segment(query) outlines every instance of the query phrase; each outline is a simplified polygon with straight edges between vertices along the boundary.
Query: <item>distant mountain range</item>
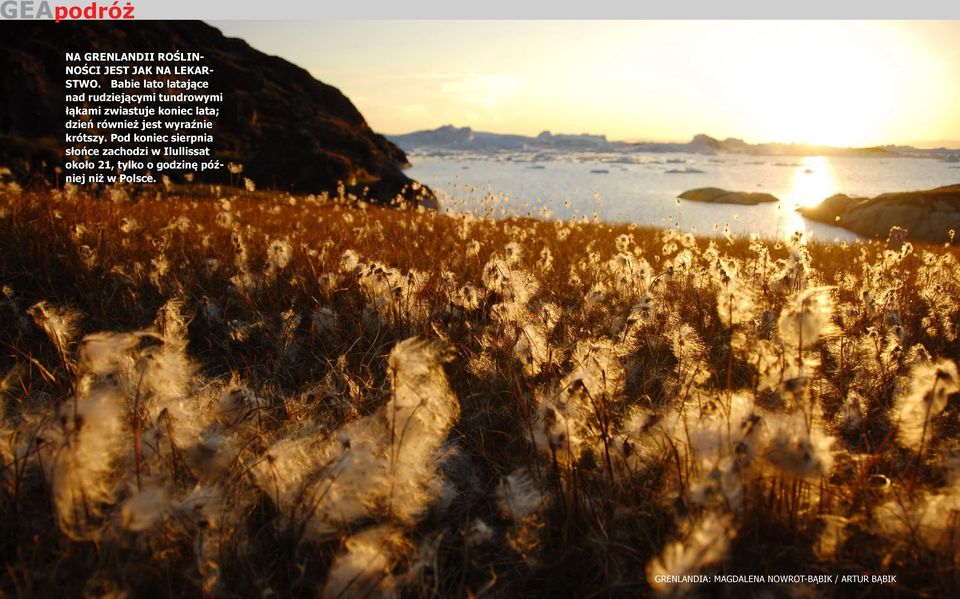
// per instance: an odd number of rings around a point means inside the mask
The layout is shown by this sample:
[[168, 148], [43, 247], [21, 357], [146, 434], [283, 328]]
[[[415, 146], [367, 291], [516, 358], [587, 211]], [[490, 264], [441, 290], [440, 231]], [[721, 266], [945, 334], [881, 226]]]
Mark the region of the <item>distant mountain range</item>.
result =
[[753, 144], [734, 138], [720, 140], [705, 134], [698, 134], [687, 143], [609, 141], [605, 135], [581, 134], [554, 134], [546, 130], [535, 137], [528, 136], [475, 131], [471, 128], [446, 125], [436, 129], [386, 136], [405, 151], [426, 150], [485, 152], [512, 151], [563, 151], [629, 153], [647, 152], [658, 153], [739, 154], [766, 156], [794, 156], [811, 155], [889, 157], [924, 157], [960, 162], [960, 149], [922, 149], [909, 146], [895, 145], [855, 148], [842, 148], [792, 143], [773, 143]]

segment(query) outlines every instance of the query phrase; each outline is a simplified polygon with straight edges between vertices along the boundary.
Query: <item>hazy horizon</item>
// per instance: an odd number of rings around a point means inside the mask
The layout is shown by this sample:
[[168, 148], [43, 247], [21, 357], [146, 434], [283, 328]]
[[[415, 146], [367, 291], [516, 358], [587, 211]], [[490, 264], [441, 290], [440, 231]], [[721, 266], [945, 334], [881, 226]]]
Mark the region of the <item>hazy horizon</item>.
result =
[[960, 42], [960, 21], [369, 21], [259, 22], [212, 22], [228, 36], [240, 37], [259, 50], [291, 60], [321, 80], [340, 89], [356, 105], [373, 129], [393, 134], [433, 128], [447, 122], [489, 132], [534, 135], [544, 130], [601, 132], [611, 139], [687, 140], [698, 133], [743, 139], [749, 143], [792, 142], [843, 147], [897, 144], [927, 146], [941, 140], [960, 140]]
[[638, 137], [622, 139], [611, 136], [601, 131], [566, 131], [553, 128], [545, 129], [532, 134], [520, 133], [513, 131], [493, 131], [472, 126], [468, 124], [444, 123], [436, 126], [406, 131], [377, 131], [383, 135], [390, 137], [405, 135], [425, 131], [432, 131], [449, 126], [457, 128], [469, 128], [475, 132], [491, 133], [499, 135], [520, 135], [530, 137], [535, 137], [541, 133], [548, 132], [554, 135], [580, 135], [605, 136], [609, 142], [638, 143], [687, 143], [696, 135], [704, 134], [720, 141], [730, 138], [739, 139], [753, 145], [772, 144], [790, 145], [791, 144], [843, 148], [890, 146], [907, 146], [919, 149], [935, 149], [940, 148], [960, 150], [960, 140], [926, 140], [872, 144], [868, 146], [831, 146], [827, 144], [812, 144], [807, 142], [775, 140], [745, 140], [741, 137], [735, 135], [729, 136], [721, 136], [713, 135], [708, 131], [703, 131], [693, 134], [686, 138], [664, 138]]

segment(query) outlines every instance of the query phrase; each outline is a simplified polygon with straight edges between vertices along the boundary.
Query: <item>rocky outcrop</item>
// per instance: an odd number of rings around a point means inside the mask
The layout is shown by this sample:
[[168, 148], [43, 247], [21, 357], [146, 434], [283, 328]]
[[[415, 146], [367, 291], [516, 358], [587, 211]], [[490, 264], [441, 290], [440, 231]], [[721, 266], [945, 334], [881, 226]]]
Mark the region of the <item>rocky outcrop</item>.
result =
[[[86, 22], [4, 21], [0, 26], [0, 164], [9, 167], [22, 176], [39, 172], [49, 177], [49, 171], [63, 160], [65, 52], [108, 52], [112, 51], [199, 52], [213, 69], [211, 91], [225, 93], [216, 130], [215, 156], [244, 166], [244, 173], [261, 187], [312, 193], [335, 190], [341, 180], [359, 195], [366, 187], [370, 200], [387, 202], [399, 194], [414, 199], [413, 181], [402, 173], [408, 162], [403, 151], [370, 128], [358, 110], [339, 90], [315, 79], [305, 70], [282, 59], [259, 52], [240, 39], [225, 38], [217, 29], [200, 22], [178, 21]], [[225, 171], [206, 178], [227, 183], [229, 174]], [[432, 193], [425, 191], [426, 204], [434, 204]]]
[[906, 230], [909, 239], [933, 242], [944, 242], [949, 240], [949, 230], [960, 231], [960, 184], [922, 191], [887, 193], [871, 198], [855, 197], [839, 194], [827, 198], [817, 206], [797, 209], [806, 217], [816, 221], [837, 225], [865, 236], [880, 238], [886, 237], [891, 228], [896, 226]]
[[762, 203], [780, 201], [777, 197], [767, 193], [755, 192], [730, 191], [718, 188], [710, 187], [699, 188], [686, 191], [679, 195], [679, 198], [692, 201], [711, 203], [719, 203], [745, 205], [754, 205]]

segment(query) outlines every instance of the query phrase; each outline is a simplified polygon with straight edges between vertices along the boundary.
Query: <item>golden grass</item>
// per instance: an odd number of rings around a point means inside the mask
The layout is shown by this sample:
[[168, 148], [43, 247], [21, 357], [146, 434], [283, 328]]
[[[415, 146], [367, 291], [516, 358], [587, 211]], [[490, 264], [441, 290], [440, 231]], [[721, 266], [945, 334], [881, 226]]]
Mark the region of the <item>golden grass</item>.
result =
[[[955, 535], [960, 496], [957, 384], [960, 265], [955, 248], [710, 239], [626, 225], [475, 217], [372, 207], [336, 199], [192, 187], [145, 195], [126, 190], [27, 192], [11, 187], [0, 192], [0, 368], [4, 407], [0, 427], [3, 593], [18, 596], [77, 594], [284, 596], [326, 594], [389, 596], [624, 596], [691, 591], [737, 595], [749, 588], [662, 583], [656, 574], [897, 574], [896, 586], [840, 585], [836, 592], [947, 596], [960, 590], [960, 543]], [[115, 341], [96, 374], [87, 351], [96, 332], [139, 333]], [[91, 465], [69, 466], [63, 455], [105, 460], [89, 471], [97, 483], [73, 479]], [[409, 454], [408, 430], [438, 437]], [[97, 431], [109, 431], [119, 448], [91, 442]], [[405, 481], [405, 510], [396, 505], [398, 475]], [[765, 583], [776, 593], [800, 589]], [[359, 515], [340, 517], [345, 502]], [[431, 343], [397, 345], [413, 336]]]

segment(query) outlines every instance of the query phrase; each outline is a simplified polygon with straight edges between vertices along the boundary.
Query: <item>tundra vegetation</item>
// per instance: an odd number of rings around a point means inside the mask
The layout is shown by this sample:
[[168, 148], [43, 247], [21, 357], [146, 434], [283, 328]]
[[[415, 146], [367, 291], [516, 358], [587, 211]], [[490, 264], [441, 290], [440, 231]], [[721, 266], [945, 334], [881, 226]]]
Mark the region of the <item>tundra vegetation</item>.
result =
[[880, 587], [868, 581], [841, 591], [950, 596], [960, 592], [960, 464], [958, 386], [960, 265], [955, 247], [902, 242], [816, 243], [799, 236], [780, 242], [603, 223], [595, 219], [495, 218], [497, 197], [474, 213], [374, 207], [342, 194], [295, 197], [276, 192], [168, 184], [156, 192], [126, 188], [25, 190], [8, 183], [0, 192], [0, 507], [1, 594], [12, 596], [477, 597], [723, 594], [723, 586], [686, 584], [663, 578], [688, 574], [896, 574], [896, 584]]

